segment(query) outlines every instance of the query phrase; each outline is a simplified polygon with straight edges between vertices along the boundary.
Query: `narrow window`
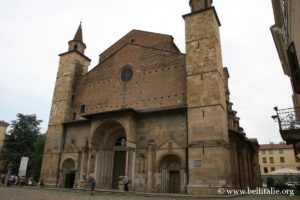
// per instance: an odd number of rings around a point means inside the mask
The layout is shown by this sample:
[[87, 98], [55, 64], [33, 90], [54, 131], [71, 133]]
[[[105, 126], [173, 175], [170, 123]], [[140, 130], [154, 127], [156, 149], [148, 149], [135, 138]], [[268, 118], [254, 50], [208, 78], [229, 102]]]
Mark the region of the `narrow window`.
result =
[[279, 153], [282, 154], [283, 154], [283, 149], [279, 149]]
[[80, 105], [80, 113], [85, 113], [85, 104], [81, 104], [83, 105]]
[[271, 167], [271, 172], [276, 170], [275, 169], [274, 167]]
[[269, 150], [269, 154], [273, 154], [273, 151], [271, 150]]
[[267, 163], [267, 161], [266, 157], [263, 157], [263, 163]]
[[268, 173], [268, 168], [266, 167], [264, 167], [264, 173]]
[[274, 158], [272, 157], [270, 157], [270, 163], [274, 163]]
[[285, 158], [284, 157], [280, 157], [280, 161], [281, 163], [285, 163]]

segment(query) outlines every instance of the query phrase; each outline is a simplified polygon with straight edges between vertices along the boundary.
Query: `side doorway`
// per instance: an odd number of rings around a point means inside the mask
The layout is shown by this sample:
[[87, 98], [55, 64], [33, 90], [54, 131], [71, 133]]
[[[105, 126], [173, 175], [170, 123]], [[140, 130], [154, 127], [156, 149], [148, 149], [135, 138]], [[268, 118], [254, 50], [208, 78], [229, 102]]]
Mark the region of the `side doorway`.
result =
[[61, 169], [60, 179], [61, 187], [68, 188], [73, 188], [74, 186], [76, 174], [75, 165], [75, 161], [73, 159], [69, 158], [63, 162]]
[[169, 193], [180, 193], [180, 172], [178, 171], [173, 170], [169, 171]]
[[70, 173], [66, 173], [65, 178], [65, 188], [73, 188], [75, 179], [75, 173], [77, 172], [73, 171], [68, 172]]
[[183, 171], [181, 166], [180, 163], [180, 158], [174, 154], [170, 154], [165, 156], [160, 160], [160, 164], [158, 177], [160, 178], [159, 182], [160, 187], [159, 191], [163, 192], [164, 193], [181, 193], [182, 185], [181, 179]]

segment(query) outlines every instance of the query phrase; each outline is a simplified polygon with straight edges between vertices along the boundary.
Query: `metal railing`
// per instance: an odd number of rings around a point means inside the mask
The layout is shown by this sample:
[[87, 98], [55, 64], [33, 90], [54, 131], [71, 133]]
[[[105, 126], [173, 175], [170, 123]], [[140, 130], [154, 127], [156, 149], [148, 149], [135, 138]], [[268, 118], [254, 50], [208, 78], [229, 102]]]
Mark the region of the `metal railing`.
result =
[[280, 130], [284, 130], [282, 131], [289, 130], [295, 130], [299, 129], [300, 131], [300, 108], [298, 107], [283, 109], [279, 109], [276, 107], [274, 107], [275, 112], [276, 110], [277, 115], [271, 117], [275, 120], [278, 120]]

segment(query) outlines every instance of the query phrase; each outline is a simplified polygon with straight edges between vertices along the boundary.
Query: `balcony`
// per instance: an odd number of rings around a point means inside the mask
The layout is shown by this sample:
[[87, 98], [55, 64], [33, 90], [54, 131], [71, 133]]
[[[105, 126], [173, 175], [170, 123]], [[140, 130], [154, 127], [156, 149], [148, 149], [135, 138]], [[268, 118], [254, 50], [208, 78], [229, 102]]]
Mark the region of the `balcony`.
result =
[[283, 109], [279, 109], [276, 107], [274, 107], [275, 112], [276, 110], [276, 115], [272, 116], [273, 119], [278, 122], [279, 126], [279, 129], [282, 139], [286, 141], [287, 144], [293, 144], [295, 152], [296, 155], [300, 153], [300, 109], [299, 107]]
[[291, 142], [294, 140], [300, 141], [300, 108], [296, 108], [278, 109], [277, 107], [273, 108], [275, 109], [277, 115], [271, 117], [273, 118], [273, 119], [278, 121], [279, 127], [280, 132], [283, 139], [289, 143], [288, 141], [292, 141]]

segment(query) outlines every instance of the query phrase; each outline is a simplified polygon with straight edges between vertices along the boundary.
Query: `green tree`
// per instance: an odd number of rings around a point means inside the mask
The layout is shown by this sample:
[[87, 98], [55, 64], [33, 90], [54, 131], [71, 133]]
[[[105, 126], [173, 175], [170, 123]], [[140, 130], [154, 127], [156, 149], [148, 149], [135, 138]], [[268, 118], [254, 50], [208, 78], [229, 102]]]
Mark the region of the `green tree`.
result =
[[12, 173], [17, 174], [20, 163], [21, 157], [25, 156], [30, 158], [27, 167], [27, 173], [30, 174], [32, 169], [32, 155], [34, 151], [34, 143], [36, 139], [40, 133], [40, 124], [42, 121], [37, 119], [36, 115], [26, 115], [18, 113], [17, 116], [17, 120], [11, 120], [11, 126], [5, 141], [4, 146], [0, 154], [0, 159], [4, 161], [4, 166], [7, 170], [8, 165], [12, 167]]
[[39, 180], [40, 173], [42, 162], [44, 148], [46, 136], [45, 134], [41, 134], [40, 136], [39, 134], [34, 143], [34, 151], [32, 157], [32, 175], [34, 180], [37, 181]]

